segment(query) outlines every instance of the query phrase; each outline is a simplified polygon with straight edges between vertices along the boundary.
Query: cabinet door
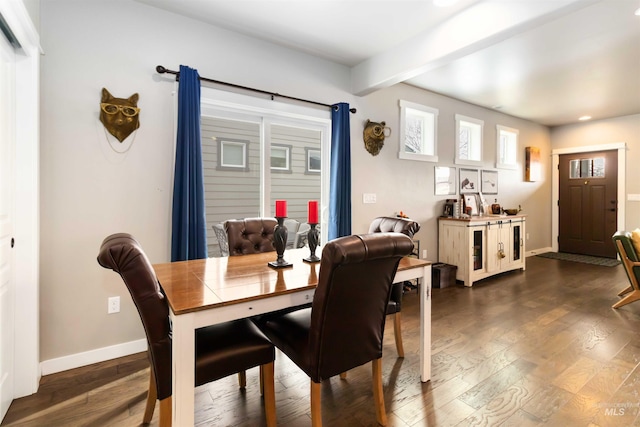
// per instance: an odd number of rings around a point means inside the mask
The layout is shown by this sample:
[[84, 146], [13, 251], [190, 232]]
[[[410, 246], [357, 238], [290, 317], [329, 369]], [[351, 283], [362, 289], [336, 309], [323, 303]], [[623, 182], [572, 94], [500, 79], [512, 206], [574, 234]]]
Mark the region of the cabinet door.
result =
[[492, 272], [499, 271], [500, 267], [499, 248], [500, 250], [500, 230], [498, 222], [497, 223], [487, 225], [487, 242], [486, 249], [487, 267], [487, 271], [491, 273]]
[[510, 254], [510, 262], [515, 266], [524, 264], [524, 222], [519, 222], [511, 224], [511, 229], [509, 238], [511, 247]]
[[498, 272], [507, 269], [511, 262], [512, 241], [510, 223], [500, 221], [498, 222], [492, 223], [487, 226], [487, 272]]
[[486, 252], [485, 231], [485, 226], [480, 227], [471, 227], [470, 243], [469, 270], [471, 274], [478, 272], [485, 271], [485, 256]]

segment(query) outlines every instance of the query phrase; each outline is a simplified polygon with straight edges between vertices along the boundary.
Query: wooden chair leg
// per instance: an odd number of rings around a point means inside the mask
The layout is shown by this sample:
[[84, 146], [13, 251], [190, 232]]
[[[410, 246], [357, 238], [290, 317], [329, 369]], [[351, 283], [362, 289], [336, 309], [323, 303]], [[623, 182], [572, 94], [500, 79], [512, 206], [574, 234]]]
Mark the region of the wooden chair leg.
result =
[[157, 390], [155, 381], [155, 377], [153, 368], [151, 365], [150, 370], [150, 375], [149, 386], [145, 410], [143, 418], [143, 424], [149, 424], [152, 419], [156, 403], [157, 397]]
[[630, 293], [629, 293], [622, 299], [612, 306], [612, 308], [618, 308], [620, 307], [636, 301], [640, 299], [640, 291], [636, 290], [634, 290]]
[[159, 427], [171, 427], [172, 421], [172, 400], [171, 396], [170, 396], [160, 401], [160, 412]]
[[394, 334], [398, 357], [404, 358], [404, 353], [401, 328], [401, 312], [396, 312], [393, 316], [394, 330]]
[[627, 293], [632, 291], [633, 290], [633, 286], [629, 285], [628, 287], [621, 291], [616, 295], [621, 296]]
[[321, 395], [321, 383], [317, 383], [311, 380], [311, 391], [310, 395], [311, 403], [311, 409], [312, 427], [321, 427], [322, 425]]
[[386, 426], [387, 422], [386, 412], [384, 403], [384, 399], [382, 381], [382, 359], [380, 358], [372, 361], [373, 390], [375, 404], [376, 406], [376, 415], [377, 421], [381, 426]]
[[263, 397], [264, 395], [264, 373], [264, 369], [262, 364], [259, 368], [259, 377], [260, 393]]
[[274, 362], [273, 362], [260, 366], [261, 374], [261, 382], [263, 383], [264, 391], [264, 403], [265, 407], [266, 423], [268, 427], [275, 427], [277, 423], [275, 400], [274, 371]]
[[238, 372], [238, 378], [239, 386], [242, 390], [243, 389], [246, 387], [246, 371], [240, 371], [242, 372]]

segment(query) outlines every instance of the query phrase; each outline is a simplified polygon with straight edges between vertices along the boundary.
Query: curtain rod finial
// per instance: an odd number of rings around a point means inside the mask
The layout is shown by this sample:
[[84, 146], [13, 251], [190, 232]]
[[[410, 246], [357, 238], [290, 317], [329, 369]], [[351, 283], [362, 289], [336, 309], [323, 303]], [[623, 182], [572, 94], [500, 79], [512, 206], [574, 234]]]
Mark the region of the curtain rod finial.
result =
[[157, 66], [156, 67], [156, 71], [161, 74], [166, 72], [166, 68], [160, 65], [159, 65]]

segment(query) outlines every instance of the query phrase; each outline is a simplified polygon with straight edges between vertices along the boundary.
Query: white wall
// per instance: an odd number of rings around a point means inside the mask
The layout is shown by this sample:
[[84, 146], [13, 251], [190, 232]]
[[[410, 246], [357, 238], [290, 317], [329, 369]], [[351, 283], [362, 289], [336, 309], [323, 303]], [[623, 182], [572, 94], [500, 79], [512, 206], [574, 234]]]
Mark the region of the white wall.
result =
[[[519, 129], [518, 169], [514, 170], [499, 169], [499, 187], [497, 195], [485, 195], [486, 200], [492, 202], [496, 199], [505, 208], [517, 208], [520, 204], [527, 217], [527, 228], [530, 238], [527, 242], [527, 249], [550, 247], [550, 145], [548, 128], [491, 110], [465, 103], [403, 84], [399, 84], [359, 99], [359, 115], [352, 118], [353, 208], [353, 232], [366, 232], [371, 218], [383, 215], [392, 215], [401, 210], [421, 224], [421, 229], [417, 236], [423, 249], [428, 249], [428, 259], [437, 260], [437, 218], [442, 212], [445, 199], [452, 196], [434, 196], [434, 163], [398, 159], [399, 115], [398, 99], [402, 99], [439, 109], [438, 126], [438, 166], [454, 166], [458, 172], [460, 165], [454, 165], [455, 117], [456, 113], [484, 120], [483, 142], [483, 168], [495, 171], [497, 124]], [[378, 156], [372, 156], [363, 148], [362, 131], [366, 119], [385, 122], [392, 130], [391, 136], [385, 140], [385, 145]], [[527, 145], [540, 147], [543, 173], [541, 182], [524, 182], [524, 149]], [[377, 204], [362, 204], [362, 193], [377, 193]]]
[[[142, 243], [152, 262], [169, 261], [174, 131], [173, 76], [155, 74], [156, 64], [177, 70], [181, 63], [198, 69], [202, 76], [327, 103], [349, 102], [359, 110], [352, 118], [353, 200], [353, 232], [366, 232], [371, 218], [403, 210], [423, 224], [418, 236], [431, 259], [436, 259], [436, 217], [440, 214], [444, 197], [433, 196], [433, 164], [397, 160], [398, 98], [424, 103], [440, 109], [439, 136], [441, 165], [453, 165], [454, 112], [485, 120], [486, 168], [492, 168], [495, 155], [495, 123], [520, 129], [521, 146], [540, 146], [545, 170], [542, 182], [523, 183], [523, 148], [519, 154], [519, 170], [500, 172], [499, 203], [512, 208], [520, 204], [528, 215], [529, 248], [550, 246], [549, 203], [549, 137], [547, 128], [401, 84], [358, 99], [349, 93], [350, 75], [346, 67], [262, 42], [127, 0], [93, 1], [41, 1], [41, 42], [46, 55], [42, 58], [41, 201], [41, 360], [46, 361], [145, 338], [137, 314], [118, 275], [99, 267], [95, 259], [102, 239], [111, 233], [125, 231], [134, 234]], [[119, 98], [138, 92], [141, 124], [129, 153], [117, 155], [109, 147], [98, 113], [102, 86]], [[366, 119], [385, 120], [394, 131], [379, 156], [373, 158], [362, 146], [362, 126]], [[107, 296], [122, 295], [122, 312], [115, 315], [106, 315]], [[374, 205], [362, 205], [362, 192], [377, 192], [378, 202]]]
[[[170, 213], [172, 186], [174, 131], [174, 76], [156, 74], [155, 65], [177, 70], [181, 63], [196, 68], [204, 76], [326, 102], [348, 101], [349, 74], [345, 67], [270, 45], [134, 2], [133, 1], [67, 1], [41, 2], [42, 74], [41, 182], [42, 186], [41, 319], [41, 361], [144, 338], [144, 334], [136, 311], [120, 278], [112, 272], [99, 267], [95, 259], [102, 239], [113, 232], [130, 232], [141, 241], [152, 262], [167, 262], [170, 257]], [[120, 156], [111, 150], [99, 119], [100, 93], [104, 86], [116, 97], [127, 97], [136, 92], [140, 94], [140, 126], [131, 150]], [[122, 295], [121, 314], [106, 315], [107, 297]]]

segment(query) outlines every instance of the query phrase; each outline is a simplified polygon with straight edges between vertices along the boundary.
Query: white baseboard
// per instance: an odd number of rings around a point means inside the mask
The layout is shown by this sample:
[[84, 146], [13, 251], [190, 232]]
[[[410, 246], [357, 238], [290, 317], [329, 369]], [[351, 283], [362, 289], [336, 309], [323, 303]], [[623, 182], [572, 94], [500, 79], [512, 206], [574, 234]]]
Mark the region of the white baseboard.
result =
[[526, 252], [526, 257], [535, 256], [544, 253], [553, 251], [553, 248], [551, 247], [548, 247], [544, 248], [540, 248], [529, 251]]
[[133, 341], [93, 350], [44, 361], [40, 363], [41, 375], [47, 375], [96, 363], [145, 351], [147, 350], [147, 342], [145, 338], [140, 340]]

